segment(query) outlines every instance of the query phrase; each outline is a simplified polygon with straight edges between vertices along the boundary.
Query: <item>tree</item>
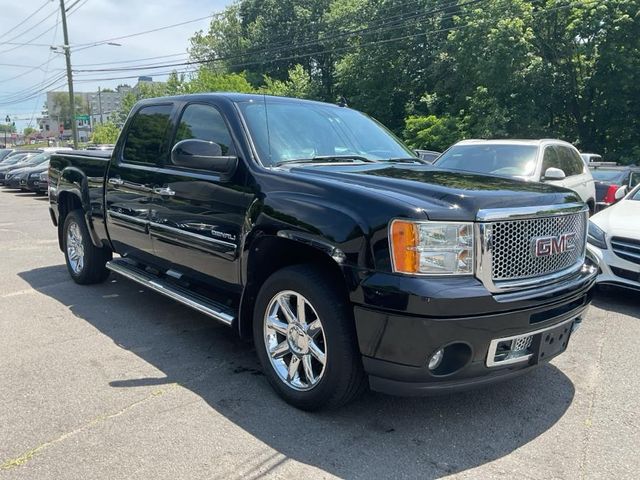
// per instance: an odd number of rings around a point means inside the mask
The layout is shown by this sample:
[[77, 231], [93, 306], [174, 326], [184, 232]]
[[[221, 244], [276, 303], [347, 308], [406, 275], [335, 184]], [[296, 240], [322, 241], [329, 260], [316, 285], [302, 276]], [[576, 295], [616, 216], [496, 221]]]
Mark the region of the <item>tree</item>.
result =
[[72, 125], [71, 122], [75, 115], [82, 115], [89, 114], [89, 106], [81, 96], [74, 96], [74, 102], [75, 112], [72, 116], [70, 105], [69, 96], [67, 93], [59, 92], [54, 95], [53, 100], [53, 108], [50, 108], [49, 114], [57, 116], [60, 122], [64, 124], [65, 129], [71, 129]]
[[93, 132], [91, 136], [91, 142], [97, 144], [115, 144], [117, 140], [120, 130], [116, 124], [112, 122], [107, 122], [105, 123], [96, 125]]
[[26, 137], [28, 137], [34, 133], [38, 132], [37, 131], [35, 128], [31, 127], [25, 127], [23, 131], [23, 135]]
[[404, 137], [408, 145], [413, 148], [443, 151], [461, 138], [461, 129], [455, 118], [447, 117], [437, 117], [433, 115], [427, 116], [411, 116], [406, 119], [406, 124], [404, 132]]
[[265, 75], [264, 79], [265, 85], [259, 89], [261, 93], [280, 96], [309, 99], [318, 98], [320, 86], [317, 81], [303, 69], [302, 65], [297, 65], [288, 71], [288, 79], [284, 81], [280, 80], [275, 80]]

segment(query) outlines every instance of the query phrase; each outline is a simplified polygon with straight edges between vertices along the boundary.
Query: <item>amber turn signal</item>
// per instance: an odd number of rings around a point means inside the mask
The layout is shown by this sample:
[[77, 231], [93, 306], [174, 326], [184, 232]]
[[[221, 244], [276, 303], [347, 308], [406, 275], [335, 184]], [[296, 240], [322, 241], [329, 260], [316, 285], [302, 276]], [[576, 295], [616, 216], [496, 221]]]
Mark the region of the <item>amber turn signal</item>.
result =
[[407, 222], [399, 220], [394, 220], [391, 225], [391, 238], [392, 256], [394, 264], [394, 269], [396, 272], [409, 273], [414, 273], [418, 272], [419, 266], [419, 256], [416, 248], [419, 242], [417, 225], [412, 222]]

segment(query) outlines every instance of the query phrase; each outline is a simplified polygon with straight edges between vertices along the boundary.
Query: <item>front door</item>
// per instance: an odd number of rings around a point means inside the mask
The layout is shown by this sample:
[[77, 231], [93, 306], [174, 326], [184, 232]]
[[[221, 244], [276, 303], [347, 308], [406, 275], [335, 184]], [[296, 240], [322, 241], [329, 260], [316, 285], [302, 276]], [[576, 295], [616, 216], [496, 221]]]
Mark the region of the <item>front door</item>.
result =
[[121, 150], [116, 150], [114, 157], [108, 171], [105, 193], [109, 236], [118, 254], [128, 256], [149, 262], [153, 253], [152, 244], [149, 235], [149, 215], [150, 205], [153, 199], [153, 188], [157, 183], [157, 171], [167, 153], [167, 138], [173, 106], [169, 104], [142, 107], [134, 115], [127, 129], [127, 137]]
[[[168, 267], [183, 273], [190, 270], [219, 281], [232, 288], [240, 283], [237, 261], [246, 213], [254, 195], [244, 186], [242, 180], [244, 172], [242, 161], [232, 179], [223, 179], [215, 172], [188, 168], [173, 165], [169, 156], [167, 163], [161, 171], [154, 189], [154, 199], [150, 211], [150, 231], [156, 256], [169, 263]], [[171, 147], [181, 140], [198, 139], [218, 143], [224, 156], [236, 156], [237, 151], [223, 116], [213, 104], [192, 103], [183, 106]]]

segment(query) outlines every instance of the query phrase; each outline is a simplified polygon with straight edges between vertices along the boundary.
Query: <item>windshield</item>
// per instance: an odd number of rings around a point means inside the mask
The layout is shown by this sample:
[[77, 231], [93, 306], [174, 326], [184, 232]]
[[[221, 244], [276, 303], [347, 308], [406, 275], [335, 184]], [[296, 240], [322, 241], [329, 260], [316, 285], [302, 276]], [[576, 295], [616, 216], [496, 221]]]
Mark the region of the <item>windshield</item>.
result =
[[358, 156], [370, 161], [404, 158], [415, 158], [414, 154], [397, 139], [385, 128], [367, 116], [352, 109], [307, 102], [277, 102], [266, 100], [266, 105], [263, 101], [238, 103], [247, 124], [259, 157], [264, 165], [271, 166], [284, 162], [334, 156]]
[[12, 150], [6, 149], [0, 149], [0, 162], [12, 152]]
[[2, 164], [2, 166], [6, 166], [11, 165], [18, 163], [23, 160], [27, 157], [27, 154], [17, 154], [19, 155], [14, 155], [6, 159]]
[[44, 162], [48, 160], [51, 154], [47, 152], [43, 153], [41, 153], [29, 158], [23, 162], [25, 166], [28, 166], [37, 165]]
[[594, 179], [598, 181], [616, 183], [620, 183], [623, 179], [625, 172], [618, 170], [595, 169], [591, 171], [591, 172]]
[[445, 152], [435, 161], [435, 165], [442, 168], [492, 175], [513, 176], [531, 176], [535, 171], [538, 147], [534, 145], [473, 144], [475, 145], [455, 145]]
[[640, 186], [638, 187], [637, 187], [635, 191], [629, 198], [629, 200], [631, 200], [640, 201]]

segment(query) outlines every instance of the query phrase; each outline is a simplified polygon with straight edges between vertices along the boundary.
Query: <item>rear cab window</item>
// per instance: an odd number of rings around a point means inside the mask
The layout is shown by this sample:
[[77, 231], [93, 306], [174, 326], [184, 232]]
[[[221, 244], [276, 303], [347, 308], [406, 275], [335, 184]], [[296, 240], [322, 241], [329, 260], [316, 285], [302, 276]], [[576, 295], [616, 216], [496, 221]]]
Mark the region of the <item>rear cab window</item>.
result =
[[151, 105], [142, 107], [137, 111], [128, 127], [127, 135], [123, 150], [123, 158], [125, 162], [130, 163], [153, 165], [161, 164], [166, 157], [166, 150], [164, 147], [170, 123], [171, 115], [173, 108], [173, 104], [161, 104], [159, 105]]

